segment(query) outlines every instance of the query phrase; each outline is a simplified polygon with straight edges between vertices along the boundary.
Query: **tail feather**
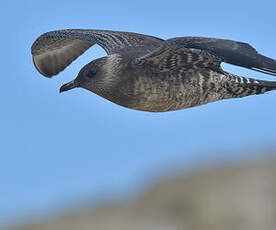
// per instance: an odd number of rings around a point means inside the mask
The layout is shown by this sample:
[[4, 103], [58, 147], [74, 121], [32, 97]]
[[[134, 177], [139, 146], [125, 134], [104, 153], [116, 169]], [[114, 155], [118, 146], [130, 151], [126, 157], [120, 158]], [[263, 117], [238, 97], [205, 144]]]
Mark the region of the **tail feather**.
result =
[[229, 84], [232, 86], [227, 86], [228, 89], [231, 88], [229, 91], [231, 91], [233, 97], [241, 97], [258, 94], [262, 94], [269, 91], [276, 90], [276, 81], [269, 81], [259, 80], [251, 78], [242, 77], [231, 74], [228, 74], [229, 79], [232, 84]]
[[264, 87], [268, 89], [268, 91], [271, 90], [275, 90], [276, 88], [276, 82], [274, 81], [269, 81], [257, 80], [261, 86], [262, 87]]

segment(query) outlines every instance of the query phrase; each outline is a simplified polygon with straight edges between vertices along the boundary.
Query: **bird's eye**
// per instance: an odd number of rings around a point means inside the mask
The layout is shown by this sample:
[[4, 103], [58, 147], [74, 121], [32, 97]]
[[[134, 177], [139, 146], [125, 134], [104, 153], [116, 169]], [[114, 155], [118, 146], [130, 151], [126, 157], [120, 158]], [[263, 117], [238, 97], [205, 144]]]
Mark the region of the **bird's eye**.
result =
[[92, 69], [86, 69], [84, 72], [85, 77], [90, 78], [92, 78], [95, 74], [96, 76], [96, 70]]

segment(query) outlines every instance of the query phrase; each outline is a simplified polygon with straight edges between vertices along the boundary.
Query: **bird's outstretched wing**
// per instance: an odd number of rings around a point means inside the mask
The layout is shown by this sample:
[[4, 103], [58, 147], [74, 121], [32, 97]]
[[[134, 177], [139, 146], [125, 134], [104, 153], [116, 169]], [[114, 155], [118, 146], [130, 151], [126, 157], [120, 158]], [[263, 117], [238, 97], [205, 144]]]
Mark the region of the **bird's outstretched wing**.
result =
[[65, 69], [68, 65], [89, 48], [95, 44], [100, 45], [108, 54], [119, 53], [126, 49], [135, 51], [140, 55], [156, 48], [164, 41], [161, 39], [141, 34], [126, 32], [122, 32], [102, 30], [69, 29], [67, 30], [59, 30], [46, 33], [40, 36], [33, 44], [31, 49], [34, 65], [41, 74], [47, 77], [52, 77]]
[[166, 40], [166, 44], [179, 47], [185, 47], [193, 52], [206, 57], [210, 58], [219, 62], [224, 62], [244, 67], [262, 72], [273, 75], [276, 75], [276, 61], [270, 58], [264, 56], [258, 53], [253, 47], [246, 43], [229, 40], [221, 39], [210, 38], [196, 37], [180, 37]]

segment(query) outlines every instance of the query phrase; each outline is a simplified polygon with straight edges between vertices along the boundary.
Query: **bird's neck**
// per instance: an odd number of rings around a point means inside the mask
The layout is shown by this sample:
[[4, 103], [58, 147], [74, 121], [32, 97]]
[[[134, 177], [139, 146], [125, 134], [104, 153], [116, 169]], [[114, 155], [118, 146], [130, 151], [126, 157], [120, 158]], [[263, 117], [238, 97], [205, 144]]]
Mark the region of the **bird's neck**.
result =
[[102, 76], [106, 81], [111, 82], [115, 80], [118, 75], [120, 75], [121, 72], [124, 67], [124, 57], [119, 54], [113, 54], [106, 57], [105, 56], [105, 61], [102, 68], [103, 74], [103, 76]]
[[95, 78], [91, 86], [85, 87], [86, 88], [91, 91], [103, 97], [108, 98], [112, 97], [112, 95], [111, 95], [114, 90], [118, 85], [122, 79], [122, 75], [124, 67], [124, 60], [122, 56], [118, 54], [113, 54], [102, 58], [102, 64], [100, 72], [96, 79]]

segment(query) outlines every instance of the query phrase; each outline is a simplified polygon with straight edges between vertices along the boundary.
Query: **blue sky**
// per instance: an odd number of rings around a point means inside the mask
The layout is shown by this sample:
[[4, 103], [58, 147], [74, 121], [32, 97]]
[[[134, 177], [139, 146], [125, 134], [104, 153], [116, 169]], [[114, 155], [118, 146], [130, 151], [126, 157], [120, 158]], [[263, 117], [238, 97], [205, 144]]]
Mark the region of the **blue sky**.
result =
[[[276, 113], [276, 92], [240, 99], [222, 101], [199, 107], [180, 111], [165, 113], [150, 113], [131, 110], [116, 105], [85, 90], [77, 89], [62, 94], [58, 93], [60, 85], [74, 79], [83, 65], [106, 54], [99, 46], [93, 47], [60, 74], [52, 79], [43, 78], [35, 69], [32, 63], [30, 48], [34, 40], [41, 34], [50, 30], [72, 28], [105, 29], [137, 32], [165, 38], [181, 36], [200, 36], [225, 38], [247, 42], [256, 47], [259, 52], [276, 59], [275, 33], [275, 1], [172, 1], [167, 2], [142, 0], [138, 1], [26, 1], [6, 1], [2, 3], [0, 11], [1, 31], [1, 76], [0, 95], [2, 100], [0, 118], [1, 132], [0, 159], [0, 223], [15, 218], [50, 213], [58, 208], [68, 206], [88, 199], [97, 202], [101, 199], [111, 199], [116, 196], [134, 193], [160, 173], [176, 167], [186, 169], [205, 163], [239, 159], [242, 155], [241, 150], [275, 147]], [[224, 65], [226, 70], [245, 76], [271, 80], [276, 79], [270, 76], [229, 65]]]

